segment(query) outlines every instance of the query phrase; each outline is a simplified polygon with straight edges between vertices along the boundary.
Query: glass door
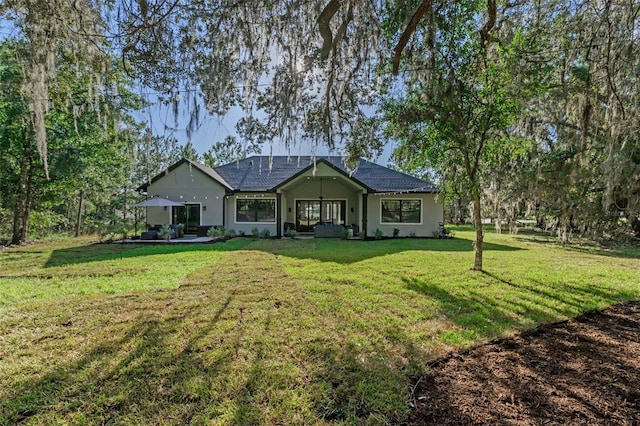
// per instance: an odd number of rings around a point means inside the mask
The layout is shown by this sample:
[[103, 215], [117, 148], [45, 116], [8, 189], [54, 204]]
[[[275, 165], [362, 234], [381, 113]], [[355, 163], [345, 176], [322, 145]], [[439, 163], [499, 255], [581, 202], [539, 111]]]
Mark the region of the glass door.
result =
[[185, 206], [177, 206], [172, 208], [172, 224], [177, 224], [181, 223], [185, 225], [184, 229], [185, 233], [193, 234], [197, 233], [197, 228], [200, 224], [200, 204], [185, 204]]
[[314, 227], [321, 219], [320, 201], [310, 200], [300, 200], [296, 202], [296, 230], [299, 232], [312, 232]]
[[346, 201], [321, 200], [298, 200], [296, 203], [296, 230], [299, 232], [313, 232], [313, 227], [319, 223], [326, 224], [345, 225], [345, 219]]

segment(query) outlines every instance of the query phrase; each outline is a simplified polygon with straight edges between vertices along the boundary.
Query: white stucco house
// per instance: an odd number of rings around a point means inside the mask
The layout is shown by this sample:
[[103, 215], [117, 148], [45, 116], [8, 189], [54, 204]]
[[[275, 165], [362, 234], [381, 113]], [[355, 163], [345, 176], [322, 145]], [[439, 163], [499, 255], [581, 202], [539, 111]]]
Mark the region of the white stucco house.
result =
[[313, 232], [316, 225], [353, 227], [355, 233], [362, 231], [371, 237], [378, 228], [387, 236], [392, 235], [394, 228], [399, 229], [399, 235], [432, 236], [443, 219], [443, 203], [437, 199], [438, 189], [431, 183], [362, 159], [355, 170], [348, 169], [343, 158], [338, 156], [324, 157], [254, 156], [213, 169], [186, 159], [182, 159], [137, 189], [151, 197], [160, 197], [185, 204], [177, 207], [147, 207], [147, 224], [185, 224], [186, 233], [201, 233], [211, 226], [222, 225], [229, 229], [249, 234], [253, 228], [267, 229], [275, 236], [282, 236], [288, 228], [294, 228], [300, 233]]

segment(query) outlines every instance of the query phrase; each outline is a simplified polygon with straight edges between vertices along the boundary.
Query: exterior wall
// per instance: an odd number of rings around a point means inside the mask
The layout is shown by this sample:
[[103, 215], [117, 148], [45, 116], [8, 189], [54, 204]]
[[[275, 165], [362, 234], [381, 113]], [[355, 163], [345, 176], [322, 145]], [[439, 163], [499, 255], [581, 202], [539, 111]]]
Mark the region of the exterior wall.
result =
[[243, 232], [247, 235], [251, 235], [252, 229], [257, 227], [261, 233], [265, 228], [269, 230], [272, 236], [276, 236], [277, 232], [276, 225], [276, 221], [272, 222], [236, 222], [236, 199], [252, 199], [256, 198], [263, 199], [276, 199], [276, 213], [278, 208], [277, 198], [275, 193], [244, 193], [231, 196], [227, 196], [226, 201], [225, 222], [224, 226], [228, 229], [233, 229], [238, 233]]
[[[392, 236], [394, 227], [400, 230], [399, 236], [407, 236], [412, 232], [419, 237], [432, 237], [434, 231], [438, 231], [439, 222], [443, 222], [443, 205], [441, 201], [437, 200], [437, 194], [408, 193], [393, 195], [369, 194], [367, 202], [368, 223], [367, 226], [367, 236], [374, 236], [376, 229], [380, 229], [385, 236]], [[421, 199], [421, 223], [381, 223], [382, 207], [382, 199], [386, 200], [391, 199], [395, 200], [402, 199]]]
[[[149, 197], [159, 196], [163, 198], [168, 198], [173, 201], [200, 205], [200, 225], [221, 225], [223, 221], [223, 207], [225, 192], [224, 187], [197, 169], [192, 167], [188, 163], [184, 163], [155, 182], [151, 183], [147, 189]], [[151, 225], [158, 224], [171, 224], [172, 212], [171, 206], [166, 210], [162, 207], [147, 207], [147, 223]]]

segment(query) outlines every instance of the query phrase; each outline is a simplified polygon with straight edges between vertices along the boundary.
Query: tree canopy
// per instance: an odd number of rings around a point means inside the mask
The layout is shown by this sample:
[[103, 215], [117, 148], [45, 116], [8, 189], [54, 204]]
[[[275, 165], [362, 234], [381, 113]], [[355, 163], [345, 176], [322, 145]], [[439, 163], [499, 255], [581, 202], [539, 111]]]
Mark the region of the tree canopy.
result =
[[[119, 92], [111, 70], [117, 64], [131, 80], [156, 91], [177, 118], [179, 110], [188, 110], [187, 136], [194, 131], [205, 112], [224, 116], [232, 107], [241, 107], [247, 116], [239, 125], [249, 143], [278, 139], [288, 146], [304, 141], [345, 149], [350, 161], [375, 155], [387, 137], [398, 138], [395, 162], [405, 170], [434, 168], [461, 209], [474, 198], [473, 211], [510, 224], [516, 215], [535, 215], [540, 225], [555, 229], [563, 240], [575, 233], [604, 237], [624, 228], [640, 231], [639, 147], [637, 121], [640, 59], [638, 53], [639, 3], [629, 0], [545, 0], [536, 2], [413, 0], [252, 0], [99, 0], [61, 1], [7, 0], [0, 5], [0, 16], [15, 27], [25, 43], [20, 63], [26, 78], [20, 83], [38, 152], [47, 172], [47, 120], [52, 90], [75, 106], [75, 90], [63, 90], [58, 72], [61, 59], [90, 74], [85, 98], [91, 106]], [[97, 121], [109, 127], [108, 113], [102, 110]]]

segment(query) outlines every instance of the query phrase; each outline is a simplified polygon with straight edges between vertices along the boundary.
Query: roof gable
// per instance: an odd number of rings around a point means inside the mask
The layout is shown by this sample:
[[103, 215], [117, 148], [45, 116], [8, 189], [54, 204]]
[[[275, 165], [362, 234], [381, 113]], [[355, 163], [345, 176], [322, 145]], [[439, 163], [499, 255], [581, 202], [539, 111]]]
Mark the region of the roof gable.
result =
[[184, 164], [186, 164], [196, 169], [205, 175], [229, 190], [233, 189], [215, 170], [209, 167], [185, 158], [182, 159], [170, 166], [164, 171], [155, 176], [148, 182], [138, 187], [137, 190], [146, 190], [150, 184], [154, 183], [161, 179]]

